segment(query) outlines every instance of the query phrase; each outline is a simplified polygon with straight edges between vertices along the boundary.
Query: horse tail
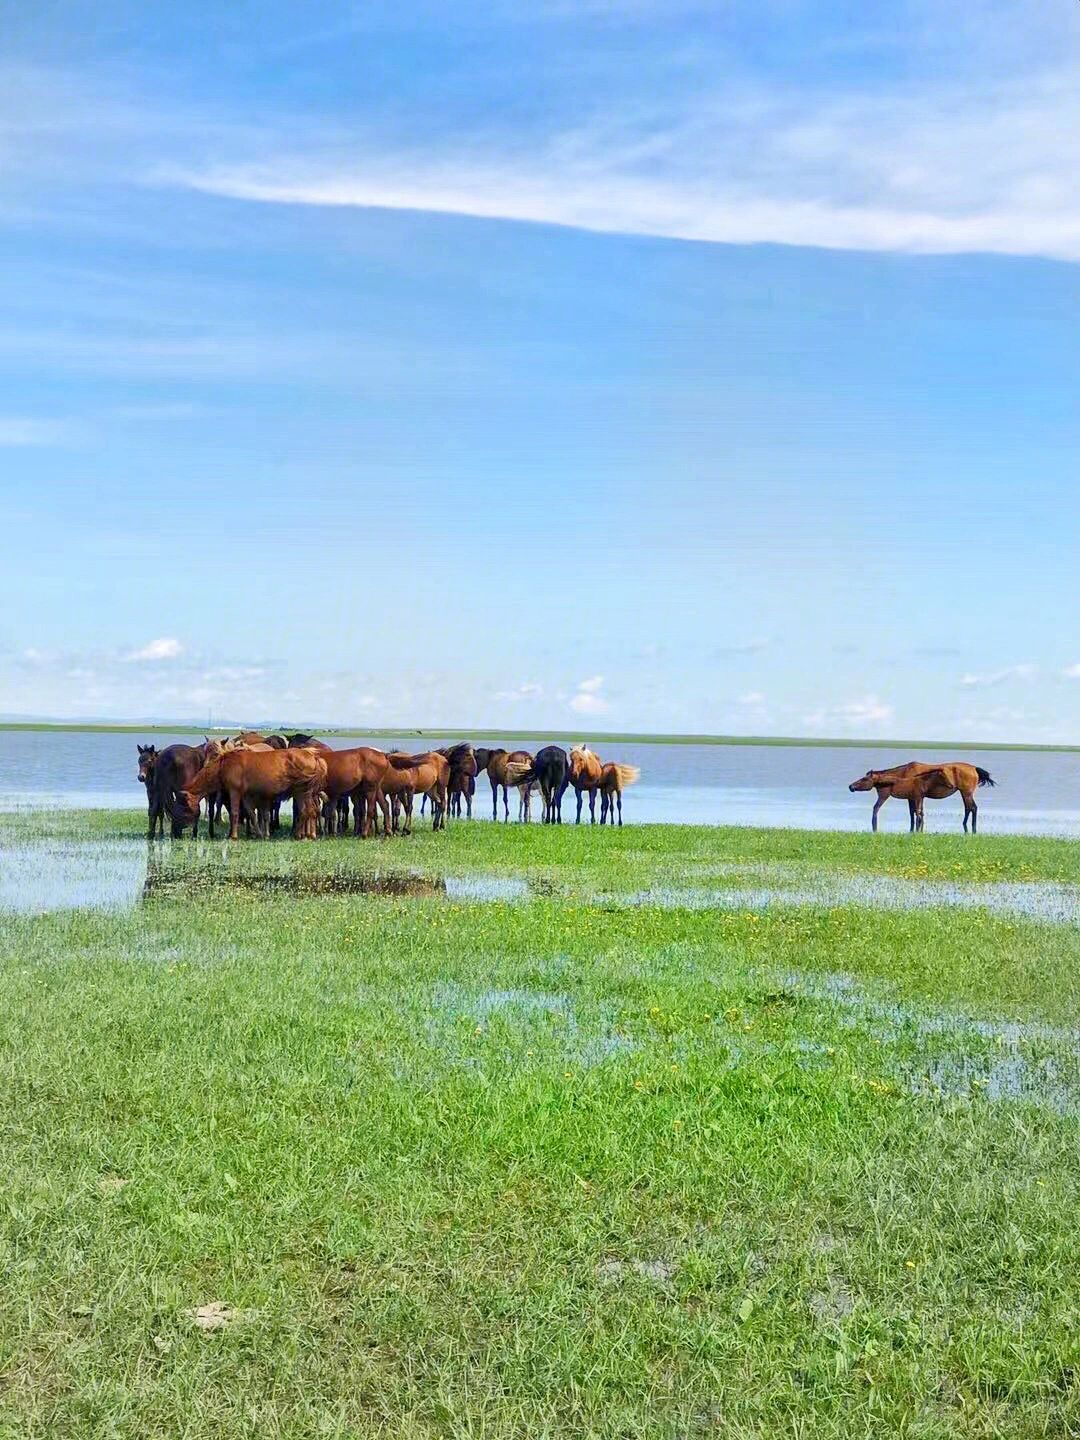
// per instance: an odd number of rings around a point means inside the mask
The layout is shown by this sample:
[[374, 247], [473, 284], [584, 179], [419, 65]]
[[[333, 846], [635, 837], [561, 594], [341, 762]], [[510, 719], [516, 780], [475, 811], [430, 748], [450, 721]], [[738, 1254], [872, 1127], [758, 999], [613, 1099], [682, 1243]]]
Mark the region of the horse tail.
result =
[[625, 788], [637, 782], [640, 778], [640, 768], [629, 764], [615, 763], [614, 768], [620, 788]]
[[988, 771], [981, 767], [975, 766], [979, 786], [988, 786], [993, 787], [996, 783]]
[[534, 783], [538, 778], [535, 764], [523, 761], [511, 761], [507, 763], [506, 774], [507, 784], [515, 786]]

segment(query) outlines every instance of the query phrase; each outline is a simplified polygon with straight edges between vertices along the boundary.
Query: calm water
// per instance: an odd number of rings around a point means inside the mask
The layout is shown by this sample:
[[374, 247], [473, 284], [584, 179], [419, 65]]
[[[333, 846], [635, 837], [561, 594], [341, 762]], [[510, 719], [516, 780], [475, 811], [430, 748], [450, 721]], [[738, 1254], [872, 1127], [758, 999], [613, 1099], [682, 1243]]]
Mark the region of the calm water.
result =
[[[848, 793], [847, 784], [872, 764], [885, 766], [910, 759], [976, 758], [998, 779], [998, 788], [979, 790], [980, 826], [988, 833], [1019, 833], [1080, 836], [1080, 755], [1037, 751], [980, 753], [969, 747], [962, 756], [906, 750], [901, 753], [853, 748], [621, 744], [601, 748], [601, 754], [641, 766], [642, 780], [623, 796], [626, 823], [669, 822], [761, 825], [838, 829], [868, 829], [873, 795]], [[136, 735], [86, 732], [10, 732], [0, 732], [0, 809], [31, 807], [145, 807], [145, 793], [137, 781]], [[928, 831], [959, 830], [962, 807], [958, 796], [942, 802], [926, 802]], [[879, 818], [884, 830], [907, 829], [907, 805], [894, 801], [884, 807]], [[491, 816], [491, 791], [484, 776], [478, 784], [476, 814]], [[416, 736], [380, 741], [382, 747], [417, 748]], [[174, 739], [190, 743], [192, 736], [152, 736], [159, 749]], [[564, 802], [564, 819], [574, 818], [573, 795]], [[538, 749], [544, 740], [523, 738], [525, 748]], [[511, 817], [516, 818], [516, 795], [511, 795]], [[335, 746], [358, 743], [336, 738]]]

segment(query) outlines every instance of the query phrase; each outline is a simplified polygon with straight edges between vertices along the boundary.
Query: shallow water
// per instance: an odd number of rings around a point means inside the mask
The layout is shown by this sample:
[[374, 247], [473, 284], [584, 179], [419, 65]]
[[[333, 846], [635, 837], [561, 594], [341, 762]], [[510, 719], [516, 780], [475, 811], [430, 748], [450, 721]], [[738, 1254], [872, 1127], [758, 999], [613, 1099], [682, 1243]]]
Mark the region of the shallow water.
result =
[[821, 1002], [843, 1026], [869, 1034], [884, 1046], [881, 1059], [889, 1076], [914, 1093], [939, 1097], [1030, 1103], [1057, 1113], [1080, 1113], [1080, 1029], [999, 1017], [975, 1016], [945, 1008], [927, 1009], [905, 999], [891, 996], [885, 986], [875, 991], [848, 974], [786, 971], [778, 978], [787, 992]]
[[[885, 766], [909, 759], [964, 758], [923, 750], [894, 751], [888, 748], [737, 745], [680, 745], [620, 743], [600, 748], [602, 755], [640, 766], [643, 779], [624, 794], [625, 823], [672, 822], [805, 827], [824, 829], [869, 829], [872, 796], [848, 793], [847, 784], [871, 765]], [[0, 809], [36, 808], [145, 807], [145, 792], [136, 777], [138, 735], [71, 731], [0, 731]], [[988, 833], [1020, 833], [1080, 836], [1080, 755], [1040, 751], [982, 752], [967, 746], [963, 754], [984, 764], [1000, 783], [997, 788], [978, 791], [980, 827]], [[934, 833], [960, 831], [961, 807], [958, 797], [927, 804], [927, 827]], [[894, 801], [880, 812], [883, 830], [907, 830], [907, 806]], [[479, 820], [491, 817], [491, 790], [485, 776], [479, 782], [474, 811]], [[415, 736], [380, 739], [380, 748], [417, 749]], [[174, 740], [190, 743], [199, 736], [150, 736], [160, 749]], [[564, 821], [573, 821], [575, 803], [572, 792], [563, 803]], [[545, 742], [542, 737], [523, 737], [521, 744], [534, 750]], [[336, 748], [365, 742], [334, 736]], [[439, 745], [442, 737], [430, 736], [422, 742]]]
[[33, 914], [81, 908], [120, 910], [133, 908], [143, 892], [147, 869], [147, 843], [142, 841], [112, 840], [108, 841], [38, 841], [27, 845], [0, 847], [0, 911]]
[[[654, 887], [637, 892], [597, 896], [597, 903], [609, 907], [656, 906], [667, 909], [707, 909], [761, 911], [781, 907], [824, 908], [859, 906], [875, 909], [914, 910], [939, 907], [986, 910], [990, 912], [1055, 923], [1080, 923], [1080, 887], [1047, 881], [967, 883], [910, 879], [883, 875], [842, 875], [803, 872], [786, 885], [781, 877], [774, 884], [710, 887]], [[746, 874], [745, 866], [733, 873]]]

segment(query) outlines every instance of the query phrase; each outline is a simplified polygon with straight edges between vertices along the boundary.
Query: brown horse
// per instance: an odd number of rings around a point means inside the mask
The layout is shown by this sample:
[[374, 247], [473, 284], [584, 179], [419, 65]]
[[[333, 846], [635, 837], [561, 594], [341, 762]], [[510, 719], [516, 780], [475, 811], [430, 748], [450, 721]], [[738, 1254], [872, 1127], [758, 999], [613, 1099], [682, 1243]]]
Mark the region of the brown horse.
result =
[[138, 780], [146, 787], [150, 830], [150, 839], [155, 838], [155, 833], [159, 819], [162, 838], [164, 838], [164, 809], [158, 810], [155, 805], [155, 796], [154, 777], [158, 756], [155, 745], [151, 744], [144, 746], [138, 743]]
[[326, 765], [327, 775], [324, 791], [327, 797], [324, 812], [327, 833], [333, 835], [347, 824], [349, 799], [353, 802], [354, 832], [357, 837], [368, 833], [370, 818], [374, 811], [381, 782], [390, 766], [389, 757], [375, 748], [359, 747], [340, 751], [327, 748], [303, 747], [319, 757]]
[[[208, 759], [220, 754], [232, 743], [206, 739], [202, 745], [173, 744], [157, 753], [153, 769], [152, 785], [148, 792], [149, 838], [153, 840], [158, 821], [164, 836], [164, 815], [169, 815], [172, 839], [181, 838], [184, 828], [191, 826], [193, 839], [198, 837], [198, 808], [192, 816], [177, 804], [176, 795], [202, 768]], [[211, 816], [211, 839], [213, 833]]]
[[622, 792], [624, 788], [637, 782], [640, 777], [640, 769], [634, 766], [613, 762], [603, 765], [599, 785], [601, 800], [601, 826], [606, 821], [614, 826], [616, 805], [618, 814], [618, 825], [622, 827]]
[[[433, 830], [445, 829], [450, 768], [448, 760], [437, 752], [428, 752], [422, 755], [412, 756], [393, 753], [387, 756], [388, 768], [380, 783], [379, 794], [383, 797], [397, 797], [406, 811], [402, 834], [411, 834], [413, 797], [417, 794], [430, 795], [433, 802]], [[383, 803], [384, 833], [388, 833], [386, 807]]]
[[[517, 764], [526, 770], [532, 766], [534, 756], [523, 750], [509, 752], [501, 748], [478, 748], [474, 751], [478, 770], [486, 771], [491, 785], [493, 802], [493, 821], [497, 821], [499, 790], [503, 791], [504, 823], [509, 821], [508, 789], [512, 783], [508, 777], [509, 764]], [[519, 799], [519, 821], [531, 822], [531, 800], [533, 789], [533, 783], [517, 784]]]
[[851, 792], [877, 791], [877, 799], [872, 810], [872, 831], [876, 832], [878, 812], [888, 798], [906, 799], [909, 805], [910, 831], [923, 830], [923, 803], [926, 798], [943, 799], [959, 791], [964, 803], [963, 831], [967, 831], [970, 818], [972, 835], [977, 833], [977, 806], [973, 794], [979, 786], [994, 786], [995, 782], [986, 769], [963, 762], [950, 762], [937, 765], [923, 762], [910, 762], [884, 770], [871, 770], [848, 786]]
[[467, 818], [471, 819], [476, 776], [478, 772], [476, 753], [471, 743], [463, 742], [439, 751], [448, 761], [450, 767], [448, 793], [451, 813], [460, 817], [463, 799], [465, 804]]
[[598, 756], [591, 752], [585, 744], [571, 748], [569, 753], [570, 775], [570, 782], [576, 793], [577, 800], [576, 823], [580, 824], [584, 794], [588, 792], [589, 798], [591, 823], [596, 823], [596, 795], [601, 783], [604, 767]]
[[303, 749], [255, 751], [248, 749], [236, 749], [210, 760], [179, 794], [178, 800], [188, 814], [197, 816], [200, 799], [221, 789], [227, 796], [230, 815], [230, 840], [238, 839], [240, 818], [254, 818], [256, 833], [269, 838], [269, 808], [279, 796], [290, 794], [299, 820], [297, 838], [316, 838], [318, 822], [318, 796], [326, 784], [327, 766], [321, 755]]

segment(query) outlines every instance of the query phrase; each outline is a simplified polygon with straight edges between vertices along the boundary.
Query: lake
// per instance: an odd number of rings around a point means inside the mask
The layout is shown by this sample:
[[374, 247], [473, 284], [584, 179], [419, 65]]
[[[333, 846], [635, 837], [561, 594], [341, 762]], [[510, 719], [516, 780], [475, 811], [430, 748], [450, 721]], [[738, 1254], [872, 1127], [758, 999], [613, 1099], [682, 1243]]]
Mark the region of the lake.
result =
[[[841, 829], [868, 829], [874, 794], [849, 794], [847, 784], [871, 765], [883, 767], [911, 759], [977, 759], [998, 781], [997, 788], [978, 791], [980, 828], [986, 832], [1080, 836], [1080, 754], [1045, 751], [984, 751], [964, 746], [963, 753], [815, 746], [634, 744], [621, 742], [597, 747], [603, 757], [639, 765], [643, 779], [624, 794], [625, 823], [673, 822]], [[145, 792], [136, 777], [136, 734], [83, 731], [0, 731], [0, 809], [145, 807]], [[927, 831], [959, 830], [962, 808], [959, 796], [926, 805]], [[907, 830], [907, 804], [895, 801], [882, 808], [880, 820], [883, 830]], [[491, 817], [491, 795], [485, 776], [477, 789], [476, 814]], [[416, 735], [379, 739], [379, 748], [417, 749]], [[192, 743], [191, 735], [148, 735], [159, 748], [175, 740]], [[536, 751], [546, 740], [525, 736], [521, 747]], [[335, 747], [374, 742], [335, 737]], [[574, 817], [572, 793], [564, 804], [564, 819]], [[516, 817], [516, 796], [511, 796], [511, 817]]]

